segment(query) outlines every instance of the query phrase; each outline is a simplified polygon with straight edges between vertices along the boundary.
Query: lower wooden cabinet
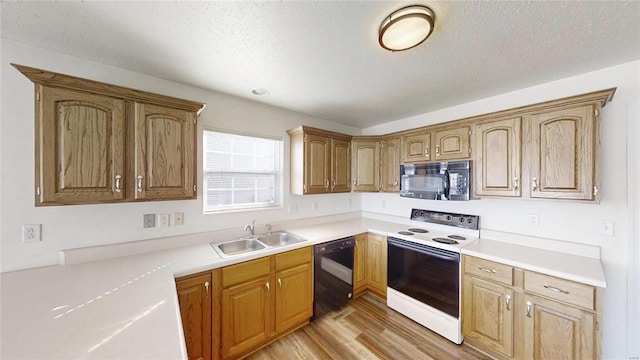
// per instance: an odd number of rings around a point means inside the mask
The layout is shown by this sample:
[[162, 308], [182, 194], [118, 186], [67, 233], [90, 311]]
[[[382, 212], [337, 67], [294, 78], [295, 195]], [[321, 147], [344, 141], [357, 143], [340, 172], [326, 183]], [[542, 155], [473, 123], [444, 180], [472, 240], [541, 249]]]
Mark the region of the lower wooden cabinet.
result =
[[487, 281], [470, 276], [465, 276], [463, 287], [464, 297], [463, 301], [465, 305], [463, 309], [463, 330], [465, 341], [475, 343], [490, 349], [494, 352], [509, 357], [513, 357], [513, 332], [514, 320], [513, 301], [515, 301], [513, 289], [499, 284]]
[[205, 273], [205, 274], [181, 278], [176, 280], [177, 292], [183, 328], [187, 350], [188, 359], [209, 360], [213, 358], [212, 347], [212, 292], [213, 290], [212, 273]]
[[366, 271], [367, 277], [367, 283], [368, 289], [377, 295], [383, 298], [386, 298], [387, 288], [387, 243], [386, 236], [369, 233], [367, 239], [367, 243], [366, 247], [367, 251]]
[[475, 347], [498, 359], [601, 359], [599, 323], [602, 315], [600, 289], [589, 285], [574, 282], [474, 257], [464, 256], [463, 297], [463, 332], [465, 343]]
[[220, 302], [222, 315], [221, 338], [221, 358], [226, 359], [235, 359], [246, 355], [263, 345], [300, 326], [304, 325], [313, 314], [313, 273], [312, 269], [313, 261], [312, 247], [303, 248], [222, 268], [222, 293]]
[[367, 233], [355, 235], [354, 261], [353, 280], [353, 294], [355, 298], [367, 290], [367, 275], [366, 271], [367, 267], [367, 237], [368, 237]]

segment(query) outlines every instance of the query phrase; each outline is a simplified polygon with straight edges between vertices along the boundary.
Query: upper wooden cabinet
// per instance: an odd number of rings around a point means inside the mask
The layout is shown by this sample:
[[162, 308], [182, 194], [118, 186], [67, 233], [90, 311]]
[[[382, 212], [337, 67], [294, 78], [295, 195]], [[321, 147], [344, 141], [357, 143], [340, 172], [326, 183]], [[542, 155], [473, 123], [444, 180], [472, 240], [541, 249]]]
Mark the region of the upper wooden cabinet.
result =
[[135, 163], [136, 167], [135, 186], [135, 199], [144, 199], [191, 198], [194, 196], [195, 174], [197, 167], [195, 161], [195, 113], [167, 107], [141, 103], [136, 103], [135, 130], [135, 142], [136, 152]]
[[596, 123], [598, 107], [596, 103], [576, 105], [550, 111], [531, 113], [529, 132], [530, 146], [527, 152], [529, 164], [529, 184], [530, 198], [554, 198], [592, 200], [598, 194], [595, 183], [596, 135]]
[[409, 134], [402, 137], [402, 162], [423, 162], [431, 160], [431, 132], [422, 131], [419, 133]]
[[290, 186], [290, 192], [297, 195], [330, 193], [335, 192], [349, 192], [351, 188], [351, 136], [303, 126], [289, 130], [291, 155]]
[[474, 167], [475, 183], [475, 195], [480, 196], [488, 195], [517, 197], [521, 196], [521, 183], [522, 179], [521, 170], [521, 117], [514, 117], [477, 124], [475, 130], [475, 143], [477, 148]]
[[402, 137], [402, 162], [414, 162], [439, 161], [465, 159], [470, 158], [470, 127], [467, 125], [448, 128], [435, 129], [431, 128], [421, 129], [419, 133], [408, 134]]
[[471, 134], [469, 126], [459, 126], [457, 127], [438, 130], [434, 131], [435, 155], [435, 160], [439, 161], [467, 159], [471, 156], [470, 139]]
[[380, 144], [381, 172], [381, 180], [380, 178], [381, 191], [386, 192], [399, 192], [401, 151], [400, 144], [401, 146], [400, 138], [394, 137], [396, 138], [386, 138], [381, 140]]
[[36, 137], [36, 163], [35, 202], [37, 206], [48, 205], [83, 204], [143, 200], [195, 199], [196, 176], [196, 120], [198, 112], [204, 108], [203, 104], [126, 88], [13, 64], [22, 73], [36, 84]]
[[380, 143], [376, 140], [362, 140], [354, 139], [352, 142], [352, 161], [353, 191], [364, 191], [375, 192], [379, 191], [380, 177]]

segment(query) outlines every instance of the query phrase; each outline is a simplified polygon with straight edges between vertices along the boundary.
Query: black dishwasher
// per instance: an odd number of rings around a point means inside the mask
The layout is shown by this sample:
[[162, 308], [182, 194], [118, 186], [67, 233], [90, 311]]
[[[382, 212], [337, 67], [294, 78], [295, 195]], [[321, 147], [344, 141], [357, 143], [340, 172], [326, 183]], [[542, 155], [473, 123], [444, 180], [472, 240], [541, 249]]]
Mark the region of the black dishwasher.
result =
[[320, 244], [314, 246], [314, 312], [313, 319], [318, 318], [330, 312], [341, 308], [352, 298], [353, 288], [353, 271], [355, 239], [354, 236]]

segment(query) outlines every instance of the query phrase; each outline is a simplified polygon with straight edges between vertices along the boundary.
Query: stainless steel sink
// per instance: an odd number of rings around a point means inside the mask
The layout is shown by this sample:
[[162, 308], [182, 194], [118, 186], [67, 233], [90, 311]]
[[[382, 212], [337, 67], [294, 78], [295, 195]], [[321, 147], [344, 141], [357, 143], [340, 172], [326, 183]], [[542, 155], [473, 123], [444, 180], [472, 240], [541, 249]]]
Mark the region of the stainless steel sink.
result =
[[283, 231], [277, 231], [272, 233], [258, 236], [258, 240], [267, 245], [268, 246], [281, 246], [293, 244], [308, 240], [291, 233]]
[[220, 243], [211, 242], [210, 244], [213, 248], [220, 256], [225, 258], [273, 247], [283, 246], [297, 243], [307, 241], [307, 239], [298, 236], [284, 231], [278, 231], [272, 233], [233, 240]]
[[210, 244], [222, 257], [227, 257], [260, 250], [267, 248], [263, 243], [259, 241], [255, 238], [248, 238], [246, 239], [239, 239], [226, 242], [218, 244]]

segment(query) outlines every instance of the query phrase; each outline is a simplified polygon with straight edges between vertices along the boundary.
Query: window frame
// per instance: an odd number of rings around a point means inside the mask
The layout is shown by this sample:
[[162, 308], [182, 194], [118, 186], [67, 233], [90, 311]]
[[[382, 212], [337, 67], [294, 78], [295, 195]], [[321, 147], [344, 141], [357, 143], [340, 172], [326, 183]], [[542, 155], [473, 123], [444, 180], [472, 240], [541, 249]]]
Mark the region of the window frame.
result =
[[[202, 158], [202, 173], [201, 178], [203, 182], [202, 189], [203, 196], [202, 199], [202, 209], [204, 215], [210, 214], [238, 212], [283, 209], [284, 185], [284, 137], [240, 131], [229, 129], [204, 126], [201, 134], [202, 146], [201, 152]], [[207, 174], [211, 172], [206, 169], [207, 149], [205, 138], [207, 132], [211, 132], [255, 138], [276, 141], [276, 155], [278, 156], [277, 163], [275, 167], [276, 182], [275, 189], [275, 199], [274, 203], [269, 205], [261, 204], [249, 204], [231, 205], [215, 209], [210, 209], [207, 205]]]

